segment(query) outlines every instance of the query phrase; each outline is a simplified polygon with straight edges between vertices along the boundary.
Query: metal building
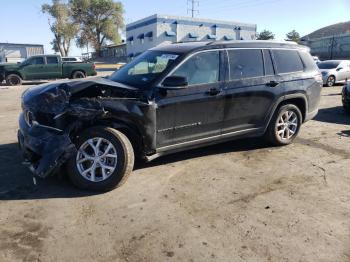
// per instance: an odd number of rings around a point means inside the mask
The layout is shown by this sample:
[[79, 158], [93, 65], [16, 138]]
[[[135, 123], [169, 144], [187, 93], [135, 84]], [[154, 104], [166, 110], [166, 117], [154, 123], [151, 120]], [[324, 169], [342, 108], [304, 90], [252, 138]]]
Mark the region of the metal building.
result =
[[251, 24], [236, 22], [216, 20], [195, 18], [155, 14], [140, 20], [131, 23], [126, 26], [126, 31], [127, 53], [129, 57], [137, 56], [139, 54], [155, 46], [166, 43], [178, 42], [199, 41], [232, 40], [250, 40], [255, 39], [257, 26], [255, 24]]
[[312, 54], [319, 57], [321, 60], [336, 59], [350, 59], [350, 21], [348, 22], [338, 23], [321, 28], [301, 38], [301, 43], [310, 47]]
[[0, 43], [0, 63], [3, 62], [18, 62], [23, 60], [31, 56], [35, 55], [44, 54], [44, 49], [43, 45], [33, 44], [26, 44], [6, 43]]

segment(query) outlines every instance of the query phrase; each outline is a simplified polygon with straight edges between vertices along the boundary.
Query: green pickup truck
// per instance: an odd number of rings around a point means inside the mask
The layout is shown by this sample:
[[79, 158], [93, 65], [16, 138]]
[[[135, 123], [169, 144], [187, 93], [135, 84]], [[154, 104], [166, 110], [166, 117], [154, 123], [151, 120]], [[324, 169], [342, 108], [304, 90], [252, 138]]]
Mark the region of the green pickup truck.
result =
[[93, 76], [97, 74], [95, 70], [95, 65], [91, 63], [68, 63], [62, 62], [61, 57], [57, 55], [39, 55], [35, 56], [32, 56], [20, 63], [14, 64], [5, 63], [0, 65], [0, 84], [4, 79], [8, 85], [12, 86], [21, 84], [23, 80], [36, 80], [70, 78], [84, 78], [87, 76]]

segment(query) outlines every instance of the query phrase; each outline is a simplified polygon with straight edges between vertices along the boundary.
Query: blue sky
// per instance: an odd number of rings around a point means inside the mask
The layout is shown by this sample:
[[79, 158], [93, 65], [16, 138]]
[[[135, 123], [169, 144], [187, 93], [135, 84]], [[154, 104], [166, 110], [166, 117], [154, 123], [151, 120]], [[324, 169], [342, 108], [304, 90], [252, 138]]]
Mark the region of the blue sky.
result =
[[[265, 29], [271, 30], [279, 40], [284, 39], [286, 33], [294, 29], [303, 35], [325, 26], [336, 23], [350, 21], [350, 0], [239, 0], [199, 0], [199, 12], [196, 17], [256, 23], [258, 26], [258, 31]], [[47, 17], [40, 12], [40, 8], [43, 3], [50, 3], [50, 0], [1, 0], [2, 4], [0, 18], [0, 42], [37, 43], [44, 44], [46, 53], [52, 53], [50, 43], [52, 35], [49, 29]], [[187, 0], [121, 0], [124, 6], [125, 12], [124, 16], [126, 23], [131, 22], [156, 13], [187, 16]], [[80, 49], [73, 47], [71, 55], [80, 55], [81, 51]]]

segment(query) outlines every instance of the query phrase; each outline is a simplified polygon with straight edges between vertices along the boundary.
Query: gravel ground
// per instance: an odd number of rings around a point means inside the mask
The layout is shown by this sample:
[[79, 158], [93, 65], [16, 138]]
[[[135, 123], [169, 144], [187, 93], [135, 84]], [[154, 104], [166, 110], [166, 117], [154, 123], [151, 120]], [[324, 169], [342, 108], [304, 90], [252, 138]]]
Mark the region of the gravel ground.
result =
[[323, 89], [322, 99], [318, 116], [303, 126], [299, 138], [290, 146], [275, 148], [269, 147], [259, 139], [240, 140], [163, 157], [147, 164], [138, 164], [125, 186], [106, 194], [95, 194], [75, 189], [64, 176], [39, 180], [37, 186], [33, 185], [30, 172], [23, 166], [16, 140], [17, 120], [20, 109], [20, 95], [29, 85], [0, 90], [0, 261], [260, 261], [350, 261], [350, 117], [344, 114], [341, 107], [340, 86]]

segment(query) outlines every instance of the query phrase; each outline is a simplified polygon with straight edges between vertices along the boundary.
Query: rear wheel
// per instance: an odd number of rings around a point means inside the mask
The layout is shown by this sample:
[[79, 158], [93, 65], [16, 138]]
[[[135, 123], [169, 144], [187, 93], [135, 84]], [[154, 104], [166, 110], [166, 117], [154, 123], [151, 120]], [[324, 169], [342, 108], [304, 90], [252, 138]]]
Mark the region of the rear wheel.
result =
[[329, 87], [331, 87], [335, 85], [335, 77], [333, 76], [329, 76], [327, 80], [326, 85]]
[[300, 127], [302, 123], [302, 115], [298, 107], [292, 104], [288, 104], [282, 106], [277, 110], [272, 119], [266, 132], [266, 137], [268, 141], [274, 145], [280, 146], [285, 145], [292, 143], [295, 138], [298, 134]]
[[84, 72], [82, 71], [76, 71], [72, 74], [72, 78], [74, 79], [85, 78], [86, 76]]
[[107, 191], [123, 184], [132, 171], [134, 163], [134, 152], [131, 144], [129, 140], [124, 134], [117, 130], [106, 127], [94, 127], [87, 130], [80, 135], [76, 144], [78, 151], [68, 162], [68, 171], [71, 181], [79, 188], [97, 191]]
[[12, 86], [21, 85], [22, 83], [22, 79], [19, 75], [15, 74], [10, 74], [6, 76], [6, 84], [10, 86]]

